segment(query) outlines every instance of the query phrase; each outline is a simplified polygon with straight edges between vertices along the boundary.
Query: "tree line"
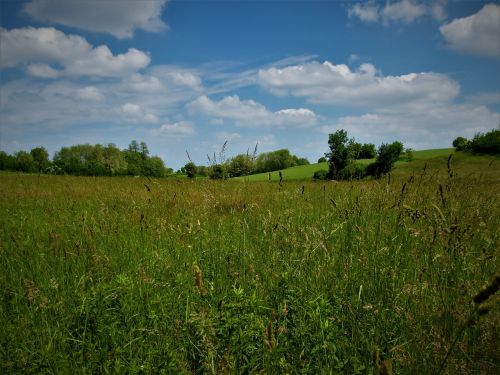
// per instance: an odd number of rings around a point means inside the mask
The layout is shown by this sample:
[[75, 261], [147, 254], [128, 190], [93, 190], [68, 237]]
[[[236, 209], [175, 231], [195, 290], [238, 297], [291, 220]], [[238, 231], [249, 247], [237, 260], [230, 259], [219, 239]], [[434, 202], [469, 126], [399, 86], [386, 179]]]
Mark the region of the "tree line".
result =
[[37, 173], [64, 174], [88, 176], [111, 176], [138, 175], [156, 177], [163, 177], [173, 172], [172, 169], [166, 167], [162, 159], [157, 156], [150, 156], [146, 143], [133, 140], [127, 149], [121, 150], [111, 143], [106, 145], [96, 144], [83, 144], [60, 148], [50, 161], [48, 151], [43, 147], [32, 148], [30, 152], [19, 151], [11, 155], [0, 150], [0, 170], [5, 170]]
[[[383, 144], [376, 150], [373, 144], [361, 144], [356, 142], [354, 138], [349, 138], [345, 130], [341, 129], [329, 135], [328, 143], [330, 151], [325, 154], [325, 159], [328, 163], [328, 170], [320, 170], [315, 172], [313, 178], [317, 180], [323, 180], [332, 179], [337, 180], [360, 179], [369, 176], [377, 178], [391, 171], [395, 163], [403, 153], [404, 147], [402, 143], [398, 141], [388, 144]], [[374, 162], [365, 166], [355, 162], [358, 159], [368, 159], [377, 158]], [[406, 149], [407, 160], [413, 159], [413, 149]]]
[[470, 152], [476, 154], [489, 154], [496, 155], [500, 154], [500, 125], [498, 128], [486, 133], [479, 133], [474, 136], [473, 139], [469, 140], [463, 137], [458, 137], [453, 141], [452, 145], [458, 151], [463, 151]]
[[181, 172], [186, 174], [189, 178], [193, 178], [197, 176], [207, 176], [213, 179], [221, 179], [231, 177], [237, 177], [260, 173], [276, 171], [296, 166], [310, 164], [308, 159], [291, 154], [288, 149], [281, 149], [274, 151], [261, 153], [257, 155], [256, 148], [253, 153], [239, 154], [231, 158], [226, 161], [221, 153], [217, 161], [215, 156], [209, 159], [209, 166], [198, 166], [190, 160], [181, 168]]

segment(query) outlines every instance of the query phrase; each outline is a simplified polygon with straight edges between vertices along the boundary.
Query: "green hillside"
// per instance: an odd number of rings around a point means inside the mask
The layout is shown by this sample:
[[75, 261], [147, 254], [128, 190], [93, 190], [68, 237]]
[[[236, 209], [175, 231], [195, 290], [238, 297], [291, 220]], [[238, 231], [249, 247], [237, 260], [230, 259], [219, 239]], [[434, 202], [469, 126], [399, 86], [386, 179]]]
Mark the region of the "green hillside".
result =
[[[414, 153], [414, 160], [409, 163], [405, 161], [396, 162], [396, 171], [398, 168], [405, 169], [409, 167], [415, 168], [419, 168], [421, 164], [427, 160], [437, 158], [439, 159], [446, 158], [452, 153], [454, 153], [454, 148], [446, 148], [442, 149], [435, 149], [416, 151]], [[292, 167], [281, 171], [284, 180], [307, 180], [311, 179], [315, 171], [323, 169], [327, 170], [329, 165], [325, 162], [301, 166]], [[258, 181], [267, 181], [271, 175], [271, 181], [279, 181], [279, 171], [275, 171], [270, 173], [263, 173], [242, 177], [235, 178], [235, 180]], [[358, 163], [367, 165], [371, 163], [376, 159], [366, 159], [362, 160], [359, 160]]]

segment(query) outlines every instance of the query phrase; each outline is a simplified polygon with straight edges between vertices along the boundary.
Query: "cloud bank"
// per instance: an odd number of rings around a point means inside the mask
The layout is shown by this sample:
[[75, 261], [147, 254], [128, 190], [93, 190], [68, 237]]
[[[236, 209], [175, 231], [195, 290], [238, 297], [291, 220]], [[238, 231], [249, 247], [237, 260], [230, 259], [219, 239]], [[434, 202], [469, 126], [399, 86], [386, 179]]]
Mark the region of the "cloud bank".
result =
[[118, 38], [129, 38], [133, 36], [136, 29], [140, 29], [150, 32], [159, 32], [167, 29], [167, 25], [160, 18], [167, 0], [108, 1], [93, 1], [90, 7], [88, 1], [74, 0], [32, 0], [23, 6], [23, 11], [35, 20], [46, 23], [62, 25], [94, 32], [108, 33]]

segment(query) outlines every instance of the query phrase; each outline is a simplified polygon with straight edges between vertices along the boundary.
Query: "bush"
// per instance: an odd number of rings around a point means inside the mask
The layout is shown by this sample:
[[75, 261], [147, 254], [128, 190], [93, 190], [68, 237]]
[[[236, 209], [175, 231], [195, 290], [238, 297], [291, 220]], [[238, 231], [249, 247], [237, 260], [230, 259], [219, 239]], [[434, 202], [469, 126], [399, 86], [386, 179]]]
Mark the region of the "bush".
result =
[[493, 130], [485, 134], [481, 133], [476, 134], [472, 141], [468, 144], [468, 148], [471, 152], [475, 153], [484, 154], [500, 154], [500, 127], [499, 129]]
[[221, 164], [216, 164], [211, 167], [210, 175], [210, 179], [226, 179], [227, 177], [227, 172], [225, 166]]
[[328, 171], [326, 170], [318, 170], [314, 172], [313, 176], [313, 180], [327, 180], [328, 178]]
[[466, 138], [462, 137], [457, 137], [452, 144], [454, 148], [455, 146], [456, 151], [463, 151], [467, 149], [469, 144], [469, 142]]
[[327, 162], [327, 161], [326, 157], [320, 157], [317, 162], [320, 163]]
[[358, 164], [354, 162], [350, 162], [340, 173], [340, 179], [344, 180], [361, 179], [365, 177], [366, 175], [366, 167], [362, 165]]
[[403, 145], [400, 141], [396, 141], [390, 144], [382, 144], [379, 148], [376, 162], [369, 165], [366, 169], [366, 174], [371, 176], [378, 177], [391, 171], [393, 167], [395, 162], [397, 161], [403, 150]]

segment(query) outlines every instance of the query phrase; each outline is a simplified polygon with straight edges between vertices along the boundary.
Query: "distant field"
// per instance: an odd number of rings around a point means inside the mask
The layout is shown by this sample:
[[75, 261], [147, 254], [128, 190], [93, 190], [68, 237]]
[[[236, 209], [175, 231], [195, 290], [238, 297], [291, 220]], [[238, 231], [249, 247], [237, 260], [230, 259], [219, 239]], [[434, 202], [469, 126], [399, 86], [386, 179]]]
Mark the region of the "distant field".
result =
[[[286, 169], [281, 171], [284, 180], [311, 180], [314, 172], [323, 169], [328, 171], [328, 164], [326, 163], [317, 163], [304, 166], [299, 166]], [[423, 160], [440, 157], [448, 157], [450, 153], [454, 153], [454, 148], [446, 148], [444, 149], [436, 149], [417, 151], [414, 152], [414, 161]], [[237, 180], [258, 181], [269, 181], [269, 173], [261, 173], [244, 177], [234, 178]], [[271, 173], [271, 181], [279, 181], [279, 170]], [[364, 159], [357, 162], [366, 165], [375, 161], [375, 159]], [[397, 162], [396, 168], [405, 164], [405, 162]]]

